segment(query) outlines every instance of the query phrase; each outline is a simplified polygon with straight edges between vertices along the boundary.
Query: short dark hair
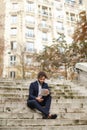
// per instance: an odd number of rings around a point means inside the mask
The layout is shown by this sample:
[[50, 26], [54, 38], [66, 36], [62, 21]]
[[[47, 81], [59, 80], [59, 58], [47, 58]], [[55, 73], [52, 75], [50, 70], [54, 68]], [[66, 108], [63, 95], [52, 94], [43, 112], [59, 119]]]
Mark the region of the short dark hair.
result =
[[38, 78], [40, 78], [44, 76], [46, 78], [48, 78], [45, 72], [41, 71], [38, 73], [37, 79]]

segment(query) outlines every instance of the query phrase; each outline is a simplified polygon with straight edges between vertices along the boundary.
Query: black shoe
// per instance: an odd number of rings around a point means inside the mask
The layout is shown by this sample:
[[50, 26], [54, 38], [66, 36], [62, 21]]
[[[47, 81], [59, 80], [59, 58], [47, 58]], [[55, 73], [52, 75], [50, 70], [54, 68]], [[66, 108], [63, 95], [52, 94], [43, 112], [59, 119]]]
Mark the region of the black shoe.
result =
[[56, 119], [57, 118], [57, 114], [53, 114], [49, 116], [45, 116], [45, 114], [42, 119]]
[[57, 118], [57, 114], [53, 114], [49, 116], [48, 119], [56, 119]]
[[43, 115], [42, 119], [48, 119], [48, 116], [44, 115]]

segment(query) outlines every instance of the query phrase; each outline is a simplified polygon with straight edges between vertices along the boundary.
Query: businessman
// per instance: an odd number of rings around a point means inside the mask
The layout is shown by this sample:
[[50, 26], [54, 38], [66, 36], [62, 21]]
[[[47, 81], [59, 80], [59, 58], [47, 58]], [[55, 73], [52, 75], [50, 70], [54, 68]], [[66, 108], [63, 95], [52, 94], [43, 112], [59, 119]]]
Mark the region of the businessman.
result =
[[56, 119], [57, 117], [57, 115], [55, 114], [50, 114], [51, 97], [50, 91], [47, 83], [45, 83], [45, 79], [48, 78], [45, 72], [39, 72], [37, 78], [37, 80], [31, 83], [29, 87], [29, 96], [27, 102], [27, 106], [31, 108], [32, 109], [36, 109], [38, 110], [42, 113], [43, 117], [41, 118], [46, 119]]

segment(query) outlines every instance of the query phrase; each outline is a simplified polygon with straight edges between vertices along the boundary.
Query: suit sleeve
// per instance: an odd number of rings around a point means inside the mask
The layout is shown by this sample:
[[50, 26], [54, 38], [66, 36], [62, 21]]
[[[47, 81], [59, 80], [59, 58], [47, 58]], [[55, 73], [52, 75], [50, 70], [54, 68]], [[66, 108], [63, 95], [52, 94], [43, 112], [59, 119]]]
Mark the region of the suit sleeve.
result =
[[35, 99], [37, 97], [35, 96], [34, 95], [34, 87], [33, 83], [31, 83], [29, 89], [29, 99]]

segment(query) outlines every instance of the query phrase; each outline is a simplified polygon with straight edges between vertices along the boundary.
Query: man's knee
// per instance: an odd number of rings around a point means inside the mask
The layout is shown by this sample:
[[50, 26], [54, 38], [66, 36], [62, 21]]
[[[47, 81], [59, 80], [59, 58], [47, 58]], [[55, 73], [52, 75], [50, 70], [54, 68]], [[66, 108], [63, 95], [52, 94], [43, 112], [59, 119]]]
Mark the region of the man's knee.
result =
[[49, 98], [52, 99], [52, 97], [53, 96], [49, 95]]
[[46, 98], [49, 100], [51, 100], [52, 99], [51, 95], [48, 95]]
[[35, 108], [36, 104], [36, 100], [28, 100], [27, 102], [27, 106], [31, 108]]

